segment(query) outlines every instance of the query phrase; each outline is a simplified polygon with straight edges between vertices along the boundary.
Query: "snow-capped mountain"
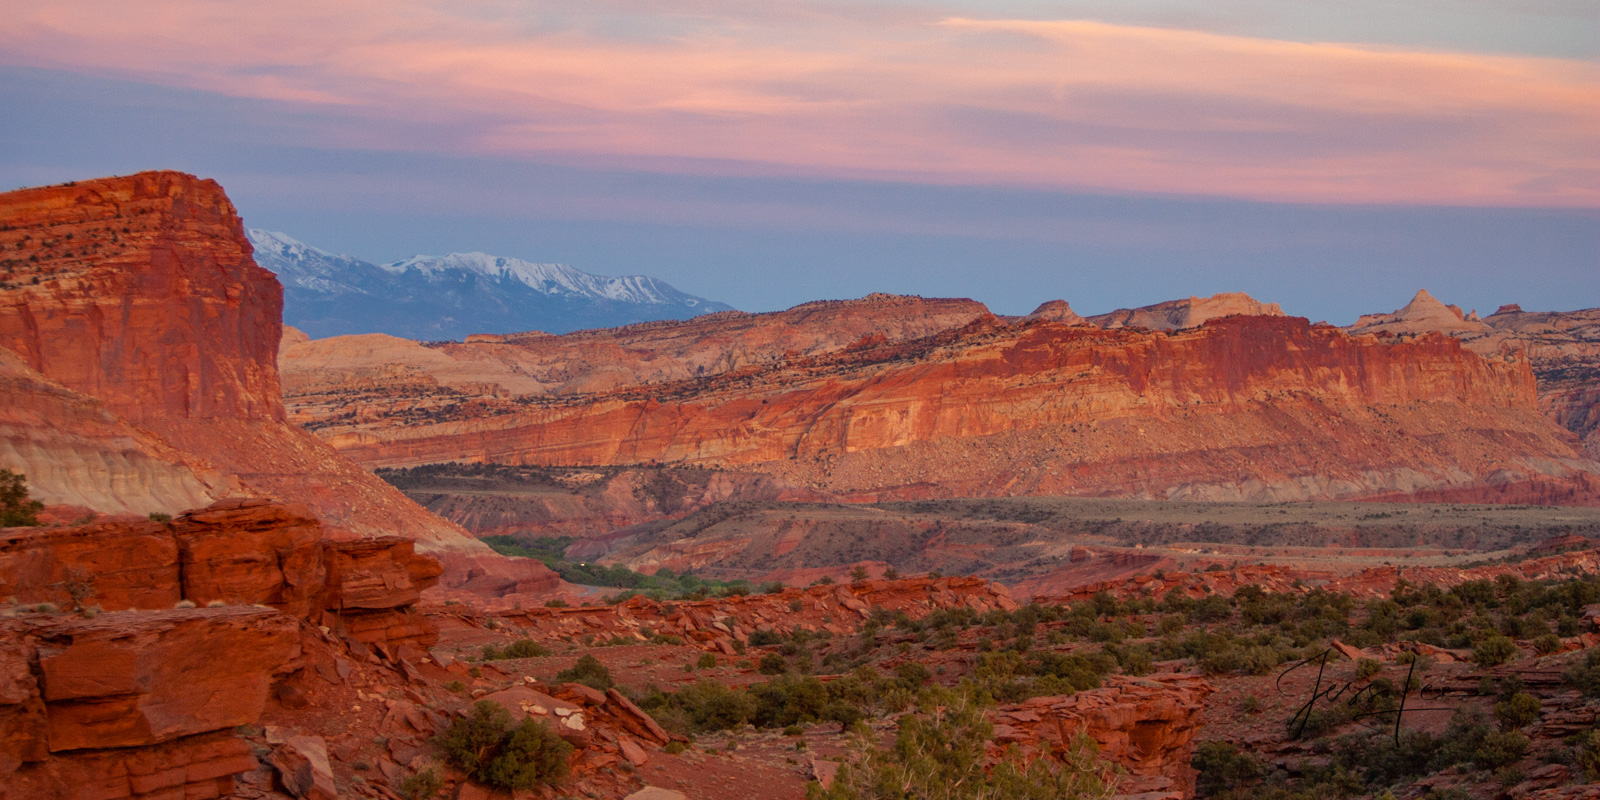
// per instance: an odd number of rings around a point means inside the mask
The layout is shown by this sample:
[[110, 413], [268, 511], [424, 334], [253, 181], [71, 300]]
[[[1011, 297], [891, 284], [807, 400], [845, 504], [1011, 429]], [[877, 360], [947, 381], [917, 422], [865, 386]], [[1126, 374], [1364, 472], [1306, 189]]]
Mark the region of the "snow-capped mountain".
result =
[[478, 253], [455, 253], [440, 257], [420, 256], [387, 264], [377, 264], [311, 247], [283, 233], [251, 228], [246, 232], [255, 249], [256, 262], [277, 274], [285, 289], [285, 321], [315, 338], [344, 334], [381, 332], [413, 339], [460, 339], [471, 333], [503, 333], [539, 330], [555, 333], [665, 319], [681, 319], [731, 308], [727, 305], [683, 293], [666, 283], [647, 276], [603, 277], [560, 264], [544, 264]]

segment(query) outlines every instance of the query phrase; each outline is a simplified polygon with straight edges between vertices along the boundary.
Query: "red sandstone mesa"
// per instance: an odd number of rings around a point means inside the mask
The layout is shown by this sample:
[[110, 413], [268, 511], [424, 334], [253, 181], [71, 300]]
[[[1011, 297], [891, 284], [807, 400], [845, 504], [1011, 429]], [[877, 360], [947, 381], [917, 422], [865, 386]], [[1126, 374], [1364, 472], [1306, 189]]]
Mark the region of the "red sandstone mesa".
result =
[[698, 379], [635, 386], [591, 395], [529, 398], [483, 395], [450, 406], [366, 405], [356, 417], [335, 406], [299, 405], [296, 414], [325, 413], [306, 423], [354, 459], [378, 467], [455, 461], [558, 466], [684, 464], [765, 473], [799, 489], [851, 499], [1004, 494], [1090, 494], [1191, 499], [1306, 499], [1404, 494], [1427, 490], [1484, 491], [1514, 481], [1548, 481], [1565, 502], [1594, 502], [1583, 476], [1593, 469], [1567, 434], [1540, 416], [1532, 371], [1519, 355], [1482, 357], [1443, 335], [1395, 343], [1280, 316], [1230, 316], [1182, 331], [1112, 330], [1042, 321], [1005, 324], [991, 318], [919, 340], [878, 342], [814, 357], [792, 358]]

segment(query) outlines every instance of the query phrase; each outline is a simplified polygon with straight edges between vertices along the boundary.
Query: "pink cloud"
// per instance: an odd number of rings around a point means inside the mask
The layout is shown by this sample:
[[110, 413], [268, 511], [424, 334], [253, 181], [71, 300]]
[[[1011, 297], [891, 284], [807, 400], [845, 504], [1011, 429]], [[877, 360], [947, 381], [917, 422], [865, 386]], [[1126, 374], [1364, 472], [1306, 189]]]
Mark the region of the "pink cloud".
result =
[[[730, 3], [704, 3], [672, 17], [643, 4], [607, 3], [557, 17], [512, 5], [427, 3], [420, 0], [256, 3], [159, 0], [130, 5], [58, 0], [47, 5], [0, 0], [0, 62], [118, 76], [232, 95], [340, 109], [373, 130], [364, 143], [357, 123], [354, 146], [414, 147], [669, 170], [804, 175], [1209, 195], [1282, 201], [1600, 206], [1600, 66], [1588, 62], [1297, 42], [1082, 21], [981, 20], [881, 10], [867, 14], [801, 3], [751, 14]], [[396, 140], [395, 125], [418, 119], [461, 126], [450, 142]]]

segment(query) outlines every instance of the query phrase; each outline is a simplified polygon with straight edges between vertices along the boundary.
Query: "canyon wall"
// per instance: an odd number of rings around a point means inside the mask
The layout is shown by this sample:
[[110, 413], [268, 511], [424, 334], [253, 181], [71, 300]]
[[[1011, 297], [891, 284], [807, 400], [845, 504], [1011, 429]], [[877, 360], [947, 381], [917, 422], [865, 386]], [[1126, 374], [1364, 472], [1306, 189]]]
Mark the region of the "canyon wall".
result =
[[[1279, 316], [1228, 316], [1177, 332], [1099, 328], [1038, 320], [1008, 323], [989, 317], [921, 339], [896, 341], [875, 337], [829, 354], [790, 357], [702, 378], [570, 396], [471, 396], [446, 405], [363, 405], [358, 413], [327, 413], [305, 423], [353, 459], [374, 467], [454, 461], [553, 466], [683, 464], [766, 473], [800, 489], [851, 499], [997, 494], [1089, 494], [1210, 500], [1332, 498], [1567, 479], [1593, 469], [1566, 435], [1538, 413], [1534, 378], [1525, 357], [1475, 354], [1450, 337], [1435, 335], [1397, 343]], [[297, 405], [295, 414], [316, 414], [312, 406]]]
[[1579, 435], [1590, 458], [1600, 458], [1600, 308], [1563, 312], [1525, 312], [1517, 304], [1506, 304], [1484, 319], [1453, 305], [1447, 305], [1422, 290], [1408, 304], [1393, 313], [1365, 315], [1347, 330], [1404, 339], [1432, 333], [1443, 333], [1462, 340], [1469, 349], [1489, 356], [1520, 352], [1526, 356], [1537, 379], [1539, 406], [1553, 421]]
[[0, 194], [0, 349], [16, 354], [0, 361], [0, 388], [13, 404], [0, 414], [0, 467], [22, 469], [37, 495], [103, 512], [174, 513], [224, 495], [244, 493], [306, 503], [339, 537], [401, 535], [430, 550], [454, 551], [468, 561], [493, 558], [493, 553], [458, 527], [433, 515], [286, 420], [276, 367], [281, 335], [281, 288], [272, 274], [254, 263], [241, 221], [219, 184], [177, 172], [151, 172]]

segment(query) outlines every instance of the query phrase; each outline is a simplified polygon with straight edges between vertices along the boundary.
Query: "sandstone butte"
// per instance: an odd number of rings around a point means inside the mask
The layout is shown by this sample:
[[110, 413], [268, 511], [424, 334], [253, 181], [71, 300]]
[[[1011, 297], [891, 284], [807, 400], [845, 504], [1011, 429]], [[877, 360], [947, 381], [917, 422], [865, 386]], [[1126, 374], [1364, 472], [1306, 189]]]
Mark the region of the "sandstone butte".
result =
[[[525, 393], [499, 382], [492, 391], [434, 379], [418, 361], [393, 369], [417, 389], [408, 395], [392, 379], [363, 387], [358, 376], [316, 389], [303, 374], [338, 370], [289, 368], [294, 418], [358, 462], [377, 468], [455, 461], [550, 466], [674, 464], [772, 475], [797, 490], [844, 499], [886, 499], [957, 495], [1072, 494], [1212, 500], [1265, 500], [1429, 496], [1460, 501], [1596, 502], [1595, 464], [1580, 452], [1572, 436], [1540, 415], [1534, 374], [1520, 353], [1478, 355], [1443, 334], [1406, 339], [1358, 336], [1284, 315], [1222, 316], [1180, 330], [1108, 329], [1041, 318], [1006, 321], [987, 315], [922, 338], [873, 334], [832, 352], [778, 358], [704, 376], [574, 394]], [[927, 311], [929, 300], [871, 298], [839, 305], [857, 316], [901, 320]], [[469, 343], [430, 350], [462, 364], [458, 352], [506, 345]], [[540, 348], [581, 347], [543, 336]]]
[[1524, 351], [1538, 380], [1538, 405], [1552, 420], [1579, 435], [1590, 458], [1600, 458], [1600, 308], [1566, 312], [1524, 312], [1518, 304], [1506, 304], [1484, 319], [1474, 312], [1464, 313], [1458, 306], [1444, 304], [1423, 289], [1404, 307], [1392, 313], [1365, 315], [1347, 330], [1404, 338], [1441, 332], [1462, 340], [1470, 350], [1487, 355]]
[[454, 584], [470, 580], [496, 591], [552, 589], [556, 577], [539, 564], [510, 564], [454, 525], [428, 512], [312, 436], [287, 422], [277, 373], [283, 291], [273, 275], [255, 264], [238, 215], [217, 183], [174, 172], [153, 172], [0, 194], [0, 396], [9, 401], [0, 410], [0, 465], [28, 474], [32, 490], [43, 501], [114, 513], [178, 512], [223, 497], [244, 494], [304, 502], [340, 537], [401, 535], [446, 558]]

